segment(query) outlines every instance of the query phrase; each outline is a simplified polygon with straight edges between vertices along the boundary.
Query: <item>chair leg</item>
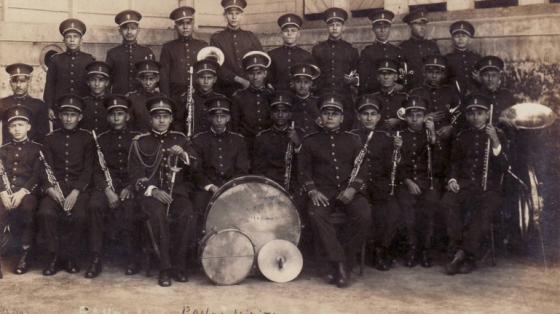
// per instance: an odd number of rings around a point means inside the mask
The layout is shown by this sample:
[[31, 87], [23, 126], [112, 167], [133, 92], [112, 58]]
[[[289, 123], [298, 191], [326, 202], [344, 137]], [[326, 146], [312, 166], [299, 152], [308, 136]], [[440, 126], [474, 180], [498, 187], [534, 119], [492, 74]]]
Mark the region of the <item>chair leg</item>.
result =
[[494, 225], [495, 224], [491, 223], [490, 228], [491, 247], [491, 264], [493, 267], [496, 266], [496, 255], [495, 240]]

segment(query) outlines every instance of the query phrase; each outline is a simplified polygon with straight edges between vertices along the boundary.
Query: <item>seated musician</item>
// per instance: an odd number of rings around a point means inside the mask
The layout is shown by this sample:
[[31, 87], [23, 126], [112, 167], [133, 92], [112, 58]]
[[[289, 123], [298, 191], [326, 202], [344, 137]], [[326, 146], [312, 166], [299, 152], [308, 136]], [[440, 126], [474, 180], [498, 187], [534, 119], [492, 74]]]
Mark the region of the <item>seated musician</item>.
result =
[[[0, 185], [0, 256], [4, 242], [7, 246], [7, 238], [11, 229], [16, 229], [8, 227], [15, 222], [22, 224], [21, 255], [13, 273], [20, 275], [28, 271], [28, 256], [35, 237], [34, 217], [38, 201], [38, 191], [39, 173], [41, 169], [38, 157], [41, 145], [29, 139], [28, 134], [31, 128], [32, 114], [30, 109], [21, 105], [11, 106], [4, 114], [3, 122], [7, 127], [11, 140], [0, 148], [0, 158], [3, 168], [1, 172], [2, 178]], [[2, 274], [0, 270], [0, 279]]]
[[[459, 273], [469, 273], [475, 269], [475, 259], [480, 256], [480, 248], [483, 239], [488, 236], [494, 213], [501, 205], [503, 199], [501, 181], [503, 174], [508, 169], [508, 163], [506, 155], [507, 143], [503, 132], [489, 123], [490, 100], [479, 94], [473, 94], [467, 100], [465, 109], [468, 128], [460, 132], [452, 142], [451, 167], [448, 177], [447, 190], [442, 199], [442, 206], [447, 212], [447, 229], [450, 242], [449, 247], [451, 257], [446, 267], [447, 274], [452, 275]], [[489, 168], [484, 167], [487, 159]], [[491, 145], [488, 147], [488, 139]]]
[[[127, 262], [126, 275], [133, 275], [139, 271], [140, 250], [139, 235], [139, 226], [137, 210], [137, 206], [133, 199], [134, 188], [129, 182], [127, 159], [132, 138], [138, 135], [138, 132], [132, 131], [128, 128], [130, 101], [125, 96], [117, 95], [108, 95], [103, 102], [107, 112], [107, 120], [110, 126], [110, 130], [97, 135], [98, 139], [99, 150], [104, 155], [102, 160], [98, 153], [98, 158], [95, 162], [94, 173], [94, 186], [88, 206], [89, 213], [89, 247], [91, 254], [91, 260], [85, 274], [85, 278], [95, 278], [102, 272], [102, 254], [104, 235], [117, 233], [116, 228], [121, 229], [124, 237], [123, 241], [126, 248]], [[103, 167], [100, 162], [104, 162]]]
[[[325, 250], [330, 265], [329, 284], [335, 284], [339, 287], [345, 287], [349, 285], [349, 275], [357, 253], [367, 237], [371, 223], [371, 211], [367, 199], [363, 194], [366, 187], [365, 176], [367, 172], [367, 165], [363, 164], [353, 180], [349, 180], [350, 176], [353, 171], [354, 162], [362, 147], [359, 136], [353, 133], [340, 130], [343, 122], [343, 101], [341, 96], [335, 95], [327, 95], [321, 99], [321, 119], [323, 130], [309, 135], [304, 139], [301, 152], [298, 157], [299, 180], [308, 194], [309, 198], [307, 209], [314, 233]], [[344, 227], [348, 237], [341, 238], [337, 234], [336, 229], [330, 219], [331, 215], [335, 208], [341, 208], [348, 218]]]
[[159, 271], [158, 284], [163, 287], [167, 287], [172, 284], [171, 277], [178, 282], [188, 282], [187, 270], [188, 252], [192, 230], [193, 216], [191, 201], [189, 197], [190, 189], [188, 184], [183, 178], [183, 172], [192, 171], [196, 167], [197, 159], [189, 147], [187, 137], [182, 133], [169, 130], [173, 119], [174, 102], [170, 98], [163, 96], [156, 96], [147, 100], [147, 106], [151, 116], [151, 131], [135, 137], [132, 141], [129, 157], [129, 173], [136, 192], [138, 202], [144, 214], [148, 217], [147, 228], [154, 252], [159, 259]]
[[193, 198], [194, 205], [199, 215], [204, 215], [205, 208], [213, 194], [225, 183], [234, 178], [249, 174], [249, 160], [246, 145], [243, 136], [228, 129], [228, 123], [230, 120], [230, 110], [231, 102], [226, 96], [218, 96], [210, 99], [206, 103], [210, 125], [210, 130], [196, 134], [192, 140], [193, 146], [201, 160], [200, 166], [195, 176], [196, 189]]
[[[288, 91], [277, 91], [271, 102], [271, 118], [273, 122], [272, 128], [259, 132], [255, 140], [252, 173], [265, 176], [273, 180], [284, 187], [288, 191], [290, 191], [290, 187], [294, 188], [294, 184], [295, 164], [295, 155], [301, 148], [301, 141], [297, 131], [290, 126], [292, 115], [292, 103], [293, 99], [292, 94]], [[289, 161], [285, 160], [289, 154]]]

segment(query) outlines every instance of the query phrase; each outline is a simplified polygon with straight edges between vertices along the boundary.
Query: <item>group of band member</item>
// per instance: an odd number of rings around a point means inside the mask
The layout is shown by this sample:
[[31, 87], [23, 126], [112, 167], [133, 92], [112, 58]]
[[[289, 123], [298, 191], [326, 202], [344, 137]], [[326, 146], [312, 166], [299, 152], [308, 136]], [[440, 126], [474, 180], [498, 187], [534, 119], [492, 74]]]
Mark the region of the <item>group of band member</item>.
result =
[[[137, 43], [141, 13], [126, 9], [114, 18], [124, 42], [108, 51], [105, 63], [97, 60], [79, 48], [87, 26], [76, 18], [63, 21], [59, 27], [67, 51], [54, 55], [48, 69], [43, 102], [28, 95], [32, 66], [18, 63], [6, 67], [14, 95], [1, 100], [4, 145], [0, 149], [0, 159], [3, 164], [0, 213], [6, 229], [16, 215], [23, 226], [21, 254], [14, 273], [23, 274], [29, 269], [29, 255], [38, 233], [49, 254], [42, 274], [50, 277], [62, 269], [73, 274], [80, 271], [76, 257], [86, 242], [90, 258], [84, 277], [94, 278], [101, 274], [104, 238], [109, 220], [118, 221], [127, 255], [126, 275], [138, 274], [142, 257], [142, 232], [147, 232], [157, 254], [161, 287], [188, 280], [188, 262], [200, 232], [204, 211], [212, 195], [227, 181], [248, 174], [263, 175], [285, 186], [310, 224], [316, 241], [325, 251], [329, 271], [329, 283], [346, 288], [356, 255], [365, 242], [377, 270], [390, 270], [393, 258], [389, 251], [400, 227], [405, 230], [408, 248], [403, 257], [405, 265], [431, 267], [436, 214], [444, 216], [450, 255], [445, 267], [447, 274], [471, 273], [502, 197], [501, 179], [508, 166], [508, 138], [496, 127], [500, 111], [514, 104], [513, 94], [501, 86], [504, 62], [495, 56], [482, 57], [468, 48], [476, 29], [467, 21], [454, 22], [449, 28], [455, 51], [443, 56], [435, 42], [426, 38], [427, 12], [415, 9], [404, 17], [412, 36], [397, 46], [389, 42], [394, 13], [382, 9], [369, 15], [376, 40], [360, 52], [342, 38], [348, 13], [337, 7], [323, 12], [329, 39], [317, 43], [310, 53], [296, 45], [304, 19], [292, 13], [277, 19], [284, 45], [265, 53], [256, 35], [240, 28], [246, 0], [222, 0], [227, 28], [212, 35], [209, 45], [221, 49], [226, 59], [221, 65], [213, 58], [197, 60], [197, 54], [209, 44], [193, 37], [195, 9], [181, 6], [170, 13], [178, 37], [163, 45], [158, 63], [151, 49]], [[335, 209], [346, 213], [345, 236], [341, 237], [329, 217]], [[287, 164], [286, 153], [293, 150], [293, 163]], [[55, 124], [55, 130], [49, 133], [49, 120]]]

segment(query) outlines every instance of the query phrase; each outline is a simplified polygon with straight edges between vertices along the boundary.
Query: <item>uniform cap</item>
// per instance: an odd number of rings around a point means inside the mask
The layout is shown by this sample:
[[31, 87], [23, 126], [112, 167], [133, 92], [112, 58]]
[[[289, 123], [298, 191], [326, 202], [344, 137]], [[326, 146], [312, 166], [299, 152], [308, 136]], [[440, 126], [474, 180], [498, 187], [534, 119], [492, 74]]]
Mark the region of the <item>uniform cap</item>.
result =
[[368, 17], [372, 22], [372, 24], [383, 22], [388, 22], [386, 23], [392, 24], [392, 21], [394, 17], [394, 13], [388, 10], [382, 10], [378, 11], [375, 11], [368, 16]]
[[4, 115], [3, 119], [5, 122], [7, 124], [14, 120], [20, 119], [21, 120], [25, 120], [29, 122], [30, 122], [32, 117], [32, 113], [30, 109], [27, 107], [18, 103], [18, 104], [15, 105], [7, 109]]
[[82, 98], [75, 94], [67, 94], [60, 96], [57, 100], [56, 104], [57, 103], [60, 112], [67, 110], [76, 111], [80, 113], [83, 111], [84, 105], [82, 99]]
[[195, 74], [199, 74], [205, 72], [210, 72], [217, 75], [217, 71], [219, 67], [219, 65], [215, 60], [211, 59], [202, 59], [204, 60], [197, 61], [193, 66], [194, 72]]
[[110, 68], [108, 64], [104, 62], [100, 61], [94, 61], [89, 63], [86, 67], [87, 74], [88, 76], [98, 74], [104, 76], [108, 78], [110, 77]]
[[327, 24], [333, 20], [338, 20], [342, 22], [345, 22], [348, 18], [348, 14], [345, 10], [341, 8], [333, 7], [334, 8], [329, 8], [323, 12], [323, 18], [324, 20]]
[[231, 104], [231, 100], [225, 96], [216, 96], [206, 100], [205, 104], [207, 108], [208, 113], [211, 113], [219, 110], [229, 112], [230, 110]]
[[427, 109], [427, 103], [425, 99], [424, 98], [417, 95], [411, 95], [405, 100], [404, 105], [405, 112], [406, 111], [413, 110], [413, 109], [426, 111]]
[[385, 58], [380, 60], [379, 60], [376, 67], [377, 71], [389, 71], [393, 72], [398, 73], [399, 67], [399, 65], [397, 61], [392, 59]]
[[466, 103], [465, 110], [469, 110], [473, 109], [478, 108], [486, 110], [489, 110], [490, 105], [490, 101], [489, 100], [486, 96], [479, 94], [471, 94], [467, 99]]
[[182, 6], [180, 7], [175, 9], [170, 13], [169, 18], [174, 21], [177, 22], [186, 19], [192, 19], [194, 18], [195, 10], [194, 8], [187, 6]]
[[137, 75], [144, 73], [159, 73], [160, 71], [160, 65], [157, 61], [153, 60], [143, 60], [135, 63], [135, 67]]
[[159, 96], [155, 96], [148, 99], [146, 103], [147, 108], [150, 113], [151, 114], [152, 114], [157, 111], [165, 111], [170, 113], [171, 114], [173, 113], [173, 109], [175, 105], [173, 101], [173, 100], [166, 96], [160, 95]]
[[222, 0], [221, 2], [221, 6], [225, 9], [223, 10], [227, 10], [231, 8], [237, 8], [241, 10], [242, 11], [246, 8], [247, 4], [248, 3], [244, 0]]
[[107, 95], [104, 99], [104, 105], [106, 109], [108, 112], [115, 109], [122, 109], [128, 111], [128, 110], [131, 106], [131, 102], [126, 96], [117, 94], [113, 94], [111, 95]]
[[260, 51], [250, 51], [243, 56], [242, 61], [243, 67], [246, 71], [254, 67], [262, 67], [267, 68], [269, 67], [271, 63], [271, 59], [267, 53]]
[[379, 112], [382, 106], [381, 102], [375, 97], [373, 95], [369, 94], [364, 94], [358, 98], [356, 105], [357, 111], [360, 112], [365, 109], [372, 108]]
[[14, 63], [16, 64], [11, 64], [6, 67], [6, 71], [9, 75], [10, 77], [22, 75], [26, 76], [30, 76], [33, 71], [33, 67], [29, 65], [21, 63]]
[[270, 106], [271, 108], [280, 105], [284, 105], [290, 107], [292, 107], [293, 98], [293, 94], [289, 91], [285, 90], [277, 90], [271, 101]]
[[494, 69], [498, 71], [503, 71], [504, 67], [504, 63], [502, 59], [498, 57], [494, 56], [486, 56], [481, 59], [476, 65], [476, 69], [480, 72], [481, 72], [485, 70]]
[[67, 19], [60, 23], [59, 28], [59, 32], [64, 36], [67, 32], [72, 31], [78, 32], [82, 37], [85, 34], [86, 30], [86, 25], [81, 21], [77, 19], [72, 18], [68, 19]]
[[116, 15], [114, 20], [117, 25], [121, 26], [128, 23], [132, 23], [139, 24], [139, 22], [142, 18], [142, 16], [139, 12], [132, 10], [126, 10], [122, 11]]
[[430, 55], [425, 57], [424, 57], [423, 61], [425, 67], [434, 67], [443, 68], [443, 69], [447, 68], [447, 60], [444, 56], [438, 55]]
[[406, 15], [404, 16], [403, 21], [407, 24], [417, 23], [422, 22], [428, 22], [427, 13], [428, 12], [424, 9], [415, 9], [417, 10], [413, 10]]
[[305, 76], [310, 78], [313, 80], [317, 79], [320, 75], [320, 69], [316, 66], [312, 64], [306, 63], [299, 63], [301, 64], [296, 64], [290, 67], [290, 74], [291, 78], [294, 78], [298, 76]]
[[294, 26], [300, 29], [303, 23], [303, 19], [299, 16], [295, 14], [291, 13], [290, 13], [282, 15], [278, 18], [277, 22], [280, 28], [281, 29], [282, 29], [287, 26]]
[[451, 35], [454, 35], [455, 33], [459, 33], [461, 32], [466, 34], [472, 38], [475, 34], [475, 29], [473, 25], [469, 22], [465, 21], [457, 21], [453, 23], [450, 26], [449, 30]]
[[321, 97], [320, 102], [320, 110], [330, 109], [334, 109], [339, 110], [340, 112], [344, 112], [343, 99], [340, 95], [336, 94], [326, 94]]

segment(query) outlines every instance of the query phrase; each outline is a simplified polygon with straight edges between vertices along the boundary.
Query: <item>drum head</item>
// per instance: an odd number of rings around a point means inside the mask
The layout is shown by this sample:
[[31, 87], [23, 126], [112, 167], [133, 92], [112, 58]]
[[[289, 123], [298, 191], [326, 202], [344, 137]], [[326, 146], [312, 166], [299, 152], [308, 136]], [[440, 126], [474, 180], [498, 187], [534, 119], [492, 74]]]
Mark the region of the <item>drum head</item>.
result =
[[258, 267], [262, 274], [268, 279], [274, 282], [283, 283], [294, 280], [301, 273], [303, 266], [303, 258], [301, 253], [297, 247], [291, 242], [283, 240], [273, 240], [264, 245], [258, 253], [257, 262]]
[[239, 283], [247, 277], [251, 271], [254, 261], [255, 253], [253, 245], [248, 237], [238, 230], [232, 229], [226, 229], [210, 235], [204, 239], [201, 248], [201, 263], [206, 274], [209, 279], [216, 284], [221, 285], [231, 285]]
[[227, 228], [234, 228], [238, 229], [248, 236], [254, 244], [257, 253], [265, 243], [275, 239], [281, 239], [289, 241], [297, 245], [301, 234], [301, 223], [297, 209], [288, 194], [276, 183], [264, 177], [256, 176], [247, 176], [235, 179], [225, 184], [214, 196], [209, 204], [206, 217], [205, 230], [207, 234]]

